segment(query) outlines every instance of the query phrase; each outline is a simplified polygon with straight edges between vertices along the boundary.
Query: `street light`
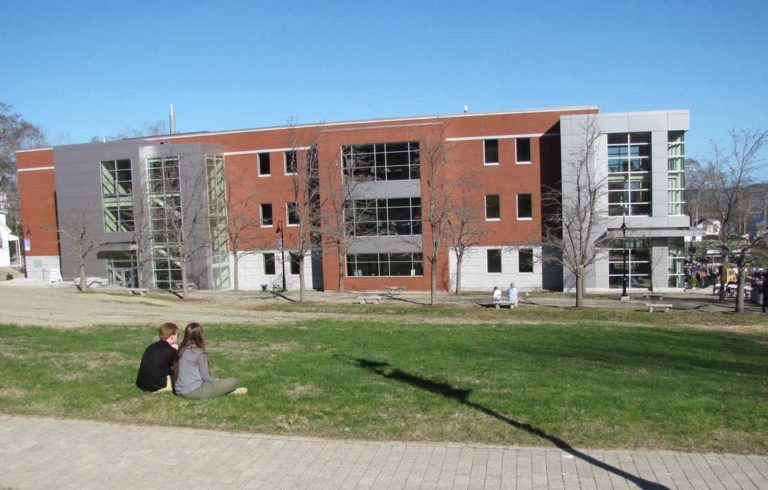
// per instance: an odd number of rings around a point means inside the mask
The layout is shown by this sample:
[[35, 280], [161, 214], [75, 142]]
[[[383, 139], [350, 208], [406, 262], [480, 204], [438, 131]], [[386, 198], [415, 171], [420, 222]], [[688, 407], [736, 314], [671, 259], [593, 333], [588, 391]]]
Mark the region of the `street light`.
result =
[[623, 300], [628, 297], [627, 292], [627, 260], [626, 237], [626, 232], [627, 228], [626, 219], [626, 215], [623, 215], [622, 224], [621, 228], [623, 237], [622, 244], [622, 252], [623, 261], [622, 270], [623, 274], [622, 283], [622, 294], [621, 296]]
[[284, 242], [284, 235], [282, 221], [278, 221], [278, 226], [276, 232], [279, 236], [278, 241], [280, 246], [281, 254], [282, 278], [282, 292], [285, 292], [287, 290], [286, 285], [285, 269]]

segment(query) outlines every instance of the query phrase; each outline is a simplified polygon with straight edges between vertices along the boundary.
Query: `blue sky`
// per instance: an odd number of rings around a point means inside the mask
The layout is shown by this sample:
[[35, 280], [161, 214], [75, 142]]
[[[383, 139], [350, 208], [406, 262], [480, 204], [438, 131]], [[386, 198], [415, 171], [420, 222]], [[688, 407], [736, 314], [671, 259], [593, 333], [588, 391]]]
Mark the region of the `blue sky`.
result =
[[724, 139], [732, 126], [768, 129], [768, 1], [710, 1], [514, 2], [390, 1], [386, 2], [206, 1], [165, 1], [145, 2], [0, 0], [0, 46], [0, 100], [13, 105], [26, 119], [41, 126], [53, 144], [87, 142], [92, 136], [116, 134], [167, 117], [169, 101], [175, 104], [179, 131], [236, 129], [284, 124], [289, 117], [308, 122], [456, 113], [466, 104], [474, 112], [598, 104], [603, 112], [669, 109], [691, 109], [687, 154], [696, 157], [706, 157], [710, 139]]

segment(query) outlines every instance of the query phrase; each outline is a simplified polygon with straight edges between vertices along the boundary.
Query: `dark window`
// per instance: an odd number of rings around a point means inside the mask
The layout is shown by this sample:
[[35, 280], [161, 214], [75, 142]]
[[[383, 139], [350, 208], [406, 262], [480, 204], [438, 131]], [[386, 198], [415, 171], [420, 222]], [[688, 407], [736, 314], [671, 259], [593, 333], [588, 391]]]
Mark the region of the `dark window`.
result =
[[296, 151], [284, 151], [285, 165], [285, 174], [288, 175], [297, 173], [297, 155]]
[[259, 175], [265, 176], [270, 175], [270, 153], [259, 153], [258, 156], [258, 161]]
[[499, 142], [495, 139], [490, 140], [484, 140], [484, 164], [495, 164], [499, 163]]
[[301, 267], [300, 259], [300, 255], [292, 253], [290, 255], [290, 274], [294, 275], [298, 275], [300, 272], [300, 265]]
[[532, 218], [532, 198], [531, 194], [517, 194], [517, 218]]
[[273, 225], [272, 206], [271, 204], [261, 204], [261, 226], [269, 226]]
[[530, 138], [517, 138], [516, 141], [516, 161], [519, 163], [527, 163], [531, 161], [531, 149]]
[[486, 211], [486, 219], [500, 219], [500, 200], [499, 195], [485, 195]]
[[299, 217], [297, 205], [295, 202], [288, 202], [287, 205], [287, 221], [288, 225], [299, 225]]
[[533, 273], [533, 249], [519, 249], [519, 273]]
[[502, 273], [501, 256], [501, 249], [487, 249], [487, 273]]
[[275, 275], [275, 253], [264, 253], [264, 271], [265, 275]]

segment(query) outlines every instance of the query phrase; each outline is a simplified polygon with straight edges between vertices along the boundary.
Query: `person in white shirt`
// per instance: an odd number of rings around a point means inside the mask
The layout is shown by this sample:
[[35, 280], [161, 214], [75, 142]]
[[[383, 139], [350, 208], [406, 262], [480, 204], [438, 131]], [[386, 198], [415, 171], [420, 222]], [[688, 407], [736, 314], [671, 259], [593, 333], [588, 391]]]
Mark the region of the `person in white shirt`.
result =
[[493, 291], [492, 296], [493, 302], [500, 302], [501, 300], [501, 290], [499, 290], [499, 288], [495, 286]]
[[509, 287], [507, 290], [508, 301], [510, 302], [510, 308], [516, 308], [518, 301], [518, 291], [514, 284], [515, 283], [510, 283]]

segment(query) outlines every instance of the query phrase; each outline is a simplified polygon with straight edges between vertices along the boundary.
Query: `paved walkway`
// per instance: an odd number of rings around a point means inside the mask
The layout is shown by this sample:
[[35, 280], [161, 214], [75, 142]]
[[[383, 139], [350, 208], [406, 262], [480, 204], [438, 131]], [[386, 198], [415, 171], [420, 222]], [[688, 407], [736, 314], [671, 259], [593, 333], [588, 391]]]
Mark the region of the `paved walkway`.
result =
[[512, 448], [478, 445], [342, 441], [124, 425], [95, 422], [0, 415], [0, 488], [55, 488], [59, 489], [196, 488], [325, 488], [330, 489], [377, 488], [483, 488], [624, 489], [629, 488], [732, 489], [768, 489], [768, 457], [678, 453], [658, 451], [585, 451], [551, 448]]

